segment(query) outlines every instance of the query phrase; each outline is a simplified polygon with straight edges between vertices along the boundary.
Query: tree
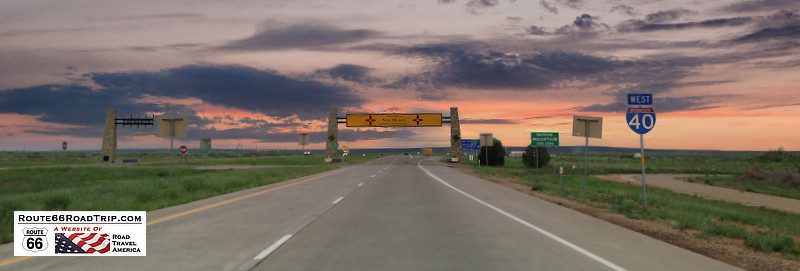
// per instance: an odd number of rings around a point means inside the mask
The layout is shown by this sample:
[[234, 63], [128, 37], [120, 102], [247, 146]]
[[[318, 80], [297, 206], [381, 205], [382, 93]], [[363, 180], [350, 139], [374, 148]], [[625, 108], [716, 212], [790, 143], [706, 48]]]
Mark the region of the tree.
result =
[[[550, 160], [550, 156], [548, 151], [546, 147], [538, 147], [528, 146], [524, 151], [522, 158], [523, 164], [530, 168], [536, 167], [541, 168], [548, 164]], [[536, 160], [537, 152], [539, 157], [538, 160], [538, 166], [537, 163], [537, 158]]]
[[488, 162], [487, 157], [486, 147], [482, 147], [478, 156], [481, 165], [487, 165], [487, 161], [489, 166], [504, 166], [504, 159], [506, 155], [506, 151], [502, 144], [499, 140], [495, 138], [492, 146], [488, 148]]

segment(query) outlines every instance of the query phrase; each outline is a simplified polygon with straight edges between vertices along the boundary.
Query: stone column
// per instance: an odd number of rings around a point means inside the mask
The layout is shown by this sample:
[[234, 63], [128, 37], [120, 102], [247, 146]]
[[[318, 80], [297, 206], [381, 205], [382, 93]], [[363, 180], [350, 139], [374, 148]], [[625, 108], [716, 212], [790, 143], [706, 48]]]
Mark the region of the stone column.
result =
[[102, 143], [101, 157], [103, 163], [112, 163], [115, 161], [117, 150], [117, 129], [116, 125], [117, 111], [116, 109], [108, 109], [106, 119], [104, 135]]
[[332, 145], [338, 141], [338, 114], [336, 108], [331, 108], [330, 110], [328, 126], [328, 131], [326, 141], [326, 149], [325, 154], [326, 162], [330, 162], [335, 161], [334, 159], [338, 158], [337, 148]]
[[451, 143], [450, 149], [451, 157], [453, 158], [457, 158], [457, 162], [461, 162], [463, 157], [463, 152], [461, 142], [461, 136], [460, 125], [457, 107], [450, 107], [451, 129], [451, 135], [450, 139]]

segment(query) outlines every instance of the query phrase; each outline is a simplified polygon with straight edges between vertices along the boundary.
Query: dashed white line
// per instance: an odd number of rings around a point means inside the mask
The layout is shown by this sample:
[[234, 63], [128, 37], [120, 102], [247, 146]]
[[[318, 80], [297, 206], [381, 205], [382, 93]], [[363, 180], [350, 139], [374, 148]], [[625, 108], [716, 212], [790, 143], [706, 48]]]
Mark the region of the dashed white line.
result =
[[358, 184], [358, 188], [359, 187], [363, 186], [364, 183], [362, 182]]
[[273, 252], [292, 237], [292, 235], [286, 235], [274, 243], [255, 257], [254, 259], [258, 260], [262, 260], [272, 253]]
[[372, 175], [371, 178], [375, 178], [376, 176], [377, 175]]
[[345, 198], [343, 197], [339, 197], [339, 198], [335, 200], [332, 204], [334, 205], [338, 203]]
[[605, 265], [610, 268], [617, 271], [625, 271], [627, 270], [605, 259], [582, 248], [560, 237], [534, 225], [497, 207], [494, 206], [467, 193], [451, 185], [427, 170], [428, 169], [423, 168], [420, 161], [418, 163], [418, 167], [431, 177], [442, 184], [471, 199], [493, 210], [546, 236], [590, 258]]

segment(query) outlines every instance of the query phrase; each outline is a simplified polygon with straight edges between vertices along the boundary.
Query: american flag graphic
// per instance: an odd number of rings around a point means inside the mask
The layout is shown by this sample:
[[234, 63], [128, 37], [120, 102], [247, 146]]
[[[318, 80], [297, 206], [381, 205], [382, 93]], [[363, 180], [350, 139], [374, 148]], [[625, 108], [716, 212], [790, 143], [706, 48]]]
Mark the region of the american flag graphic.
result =
[[108, 234], [90, 233], [75, 233], [68, 235], [68, 236], [62, 233], [56, 233], [55, 236], [56, 240], [55, 253], [100, 253], [100, 254], [109, 252], [111, 249], [110, 239]]

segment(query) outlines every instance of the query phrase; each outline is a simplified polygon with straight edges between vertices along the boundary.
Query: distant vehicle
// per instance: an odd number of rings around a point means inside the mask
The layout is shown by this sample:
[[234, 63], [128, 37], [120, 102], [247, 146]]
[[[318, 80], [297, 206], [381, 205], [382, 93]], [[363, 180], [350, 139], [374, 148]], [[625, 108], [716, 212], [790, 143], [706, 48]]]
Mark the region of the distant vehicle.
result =
[[404, 153], [404, 155], [410, 155], [408, 153]]
[[304, 155], [311, 155], [311, 152], [310, 151], [306, 151], [305, 150]]

